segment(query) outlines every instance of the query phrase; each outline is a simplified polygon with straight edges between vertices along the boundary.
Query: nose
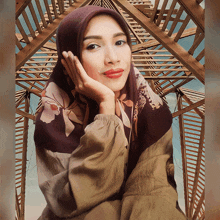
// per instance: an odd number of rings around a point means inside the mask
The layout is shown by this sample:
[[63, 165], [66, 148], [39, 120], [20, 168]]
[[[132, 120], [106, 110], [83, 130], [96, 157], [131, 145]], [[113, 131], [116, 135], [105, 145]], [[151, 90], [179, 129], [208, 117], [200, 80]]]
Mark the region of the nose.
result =
[[119, 58], [117, 53], [117, 49], [115, 48], [113, 47], [115, 46], [107, 46], [105, 52], [105, 63], [106, 65], [113, 64], [117, 64], [115, 63], [119, 62]]

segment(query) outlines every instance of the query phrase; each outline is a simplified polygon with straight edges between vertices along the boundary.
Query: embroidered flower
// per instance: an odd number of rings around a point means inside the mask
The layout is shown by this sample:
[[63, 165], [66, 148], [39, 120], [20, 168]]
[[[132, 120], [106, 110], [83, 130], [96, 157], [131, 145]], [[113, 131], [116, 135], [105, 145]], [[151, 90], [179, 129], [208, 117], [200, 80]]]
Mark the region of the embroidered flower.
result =
[[134, 130], [136, 137], [137, 135], [137, 129], [138, 115], [138, 102], [135, 104], [133, 116]]
[[148, 99], [150, 105], [153, 111], [154, 110], [160, 108], [163, 103], [162, 99], [152, 90], [148, 83], [144, 78], [142, 74], [139, 72], [137, 68], [134, 68], [135, 72], [137, 88], [138, 89], [139, 105], [139, 112], [141, 112], [145, 105]]

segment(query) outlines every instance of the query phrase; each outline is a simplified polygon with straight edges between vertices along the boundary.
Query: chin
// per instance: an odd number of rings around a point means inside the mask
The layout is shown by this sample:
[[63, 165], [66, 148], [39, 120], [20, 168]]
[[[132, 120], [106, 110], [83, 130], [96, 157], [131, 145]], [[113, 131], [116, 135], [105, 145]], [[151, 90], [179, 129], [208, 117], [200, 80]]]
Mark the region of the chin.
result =
[[109, 88], [114, 92], [118, 92], [118, 91], [122, 90], [125, 85], [125, 83], [124, 83], [120, 85], [109, 86], [108, 88]]

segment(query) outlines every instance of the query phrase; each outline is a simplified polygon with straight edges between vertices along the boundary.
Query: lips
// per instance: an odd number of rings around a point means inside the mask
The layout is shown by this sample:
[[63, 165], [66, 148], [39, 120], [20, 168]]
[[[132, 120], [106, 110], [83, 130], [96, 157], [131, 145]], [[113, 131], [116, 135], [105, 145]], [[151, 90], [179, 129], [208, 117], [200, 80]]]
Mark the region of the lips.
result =
[[103, 73], [109, 78], [118, 78], [122, 76], [124, 70], [120, 68], [116, 69], [111, 69]]

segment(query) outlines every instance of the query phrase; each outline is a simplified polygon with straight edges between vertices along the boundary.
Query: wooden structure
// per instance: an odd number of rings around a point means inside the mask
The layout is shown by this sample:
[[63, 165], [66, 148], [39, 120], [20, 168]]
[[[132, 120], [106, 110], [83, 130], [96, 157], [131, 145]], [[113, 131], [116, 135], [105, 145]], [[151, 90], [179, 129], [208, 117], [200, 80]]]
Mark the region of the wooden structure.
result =
[[[135, 66], [143, 73], [153, 90], [166, 100], [166, 96], [172, 92], [177, 93], [178, 111], [173, 113], [173, 117], [179, 117], [179, 123], [182, 157], [185, 204], [187, 219], [204, 219], [204, 121], [204, 94], [183, 87], [192, 80], [204, 83], [204, 47], [203, 43], [204, 37], [204, 10], [201, 6], [202, 0], [107, 0], [16, 0], [16, 69], [15, 76], [16, 86], [16, 141], [15, 145], [16, 163], [16, 220], [23, 220], [25, 212], [25, 185], [27, 148], [28, 120], [34, 120], [35, 116], [29, 113], [30, 99], [30, 93], [39, 98], [57, 60], [57, 54], [55, 42], [56, 38], [56, 30], [60, 22], [64, 17], [77, 8], [89, 4], [110, 8], [119, 12], [125, 19], [131, 32], [133, 61]], [[187, 39], [187, 46], [183, 43]]]

